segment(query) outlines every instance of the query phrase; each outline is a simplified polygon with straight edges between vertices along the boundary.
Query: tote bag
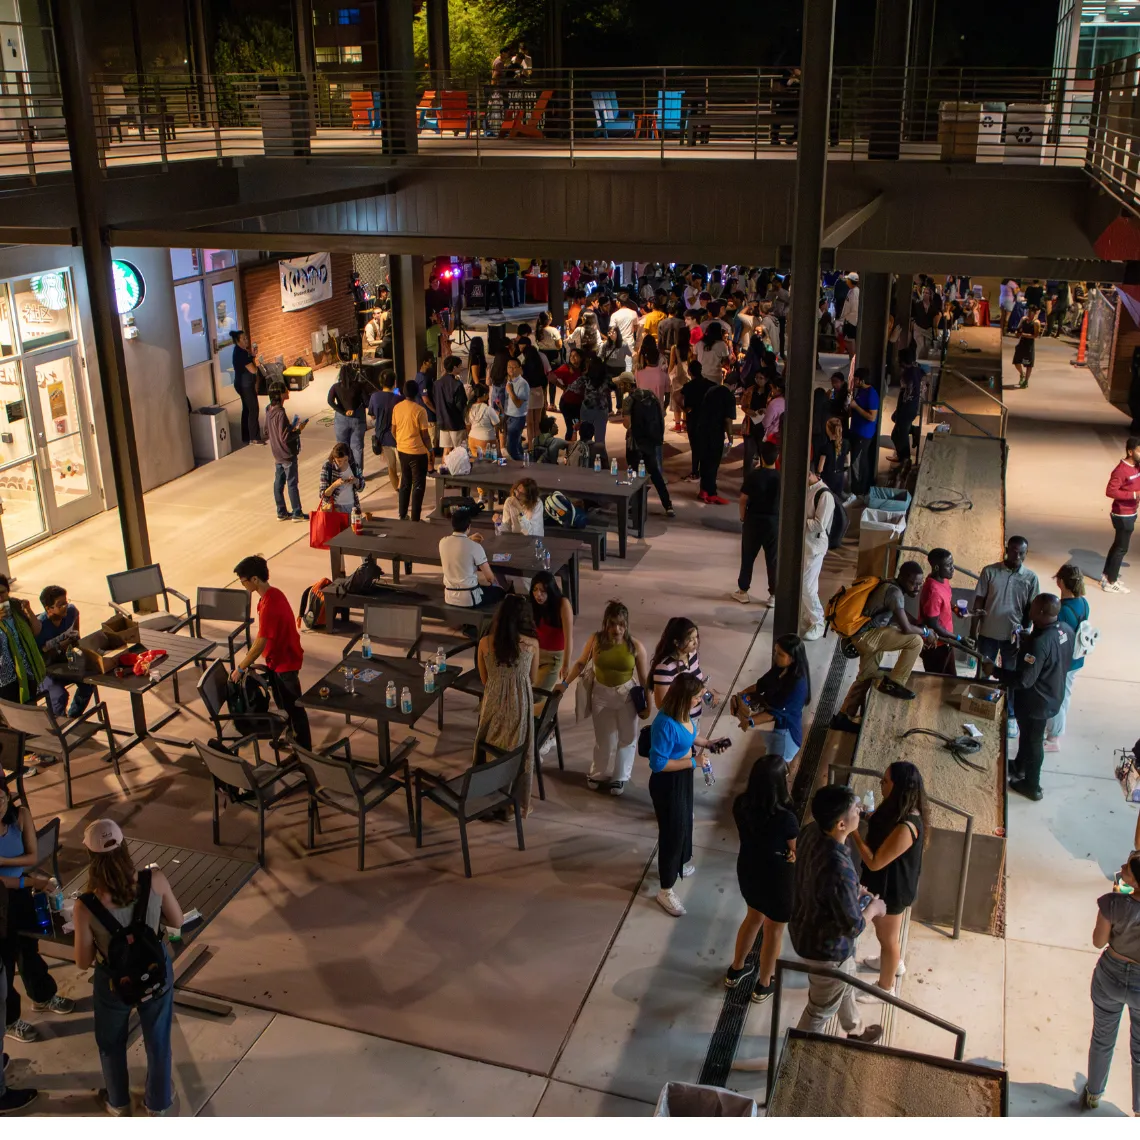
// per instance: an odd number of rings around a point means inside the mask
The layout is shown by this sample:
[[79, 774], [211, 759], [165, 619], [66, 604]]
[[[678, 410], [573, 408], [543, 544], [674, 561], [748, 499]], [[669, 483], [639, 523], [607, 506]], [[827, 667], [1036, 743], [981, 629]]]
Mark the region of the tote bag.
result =
[[312, 511], [309, 516], [310, 528], [310, 546], [314, 549], [328, 550], [328, 541], [350, 526], [350, 516], [346, 513], [326, 508], [322, 504], [319, 508]]

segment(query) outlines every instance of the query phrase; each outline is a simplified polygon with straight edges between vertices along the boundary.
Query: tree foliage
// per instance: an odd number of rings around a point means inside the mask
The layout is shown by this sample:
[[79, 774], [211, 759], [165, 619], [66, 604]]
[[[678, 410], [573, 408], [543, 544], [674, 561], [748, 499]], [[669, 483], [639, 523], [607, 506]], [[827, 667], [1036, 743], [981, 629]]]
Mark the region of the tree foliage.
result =
[[[525, 35], [519, 21], [509, 8], [493, 0], [448, 0], [448, 10], [451, 68], [455, 74], [486, 79], [490, 74], [491, 64], [501, 47]], [[416, 17], [414, 27], [414, 47], [417, 63], [428, 66], [428, 33], [425, 6]]]
[[285, 73], [294, 70], [295, 60], [292, 29], [271, 19], [247, 17], [239, 20], [223, 19], [218, 24], [214, 49], [215, 73]]

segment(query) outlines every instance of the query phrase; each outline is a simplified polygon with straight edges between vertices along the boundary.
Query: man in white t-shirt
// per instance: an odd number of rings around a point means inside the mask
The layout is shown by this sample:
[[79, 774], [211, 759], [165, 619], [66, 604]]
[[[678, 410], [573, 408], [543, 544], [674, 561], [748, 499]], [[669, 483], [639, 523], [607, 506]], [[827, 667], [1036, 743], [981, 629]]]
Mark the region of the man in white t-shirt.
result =
[[623, 345], [629, 345], [631, 351], [636, 350], [640, 323], [636, 308], [627, 300], [611, 315], [610, 325], [619, 329]]
[[511, 459], [522, 462], [522, 436], [530, 401], [530, 386], [523, 377], [521, 364], [515, 357], [507, 362], [506, 400], [504, 410], [507, 417], [507, 449]]
[[445, 591], [444, 598], [447, 603], [459, 606], [483, 608], [495, 604], [505, 596], [505, 590], [496, 583], [484, 549], [478, 540], [480, 536], [468, 534], [471, 519], [470, 510], [463, 507], [454, 509], [451, 516], [452, 534], [440, 540], [439, 545]]

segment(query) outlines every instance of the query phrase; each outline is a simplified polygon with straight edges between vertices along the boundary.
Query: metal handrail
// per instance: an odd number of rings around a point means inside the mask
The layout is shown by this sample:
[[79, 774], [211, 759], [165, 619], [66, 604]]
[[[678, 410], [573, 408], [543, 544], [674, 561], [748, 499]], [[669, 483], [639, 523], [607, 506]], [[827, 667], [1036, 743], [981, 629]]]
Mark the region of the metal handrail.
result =
[[783, 972], [788, 971], [819, 976], [843, 982], [863, 992], [871, 994], [883, 1002], [947, 1031], [956, 1037], [954, 1059], [961, 1062], [964, 1058], [966, 1030], [940, 1018], [837, 968], [812, 965], [779, 957], [775, 966], [772, 1020], [769, 1032], [769, 1059], [766, 1083], [766, 1104], [770, 1103], [778, 1064], [780, 1043], [779, 1024], [782, 1000]]
[[[974, 427], [984, 435], [989, 438], [994, 439], [1000, 439], [1001, 437], [995, 435], [987, 429], [956, 408], [946, 400], [940, 398], [931, 402], [931, 410], [945, 408], [952, 412], [960, 418]], [[948, 430], [949, 425], [946, 425]]]
[[[962, 856], [960, 864], [958, 886], [952, 938], [958, 940], [961, 932], [974, 827], [974, 817], [956, 805], [927, 794], [928, 801], [937, 805], [952, 813], [963, 817], [966, 821], [966, 825]], [[881, 778], [883, 773], [879, 771], [857, 766], [832, 762], [827, 766], [826, 781], [829, 786], [832, 782], [832, 771], [845, 770], [850, 775], [867, 775]]]

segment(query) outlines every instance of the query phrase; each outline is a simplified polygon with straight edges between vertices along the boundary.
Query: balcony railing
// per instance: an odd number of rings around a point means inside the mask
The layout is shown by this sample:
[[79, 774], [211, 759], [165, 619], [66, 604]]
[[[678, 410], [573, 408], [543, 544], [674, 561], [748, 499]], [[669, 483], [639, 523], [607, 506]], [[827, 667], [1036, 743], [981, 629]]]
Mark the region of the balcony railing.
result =
[[[326, 75], [98, 76], [91, 93], [103, 168], [246, 156], [329, 156], [370, 165], [414, 156], [419, 164], [511, 162], [530, 158], [552, 164], [619, 158], [663, 162], [704, 159], [792, 159], [795, 154], [801, 92], [781, 72], [730, 69], [630, 68], [533, 73], [526, 81], [502, 85], [423, 72]], [[1140, 95], [1140, 56], [1098, 68], [1092, 81], [1064, 71], [837, 69], [831, 86], [831, 160], [890, 160], [1084, 167], [1129, 205], [1136, 204], [1140, 171], [1140, 133], [1134, 106]], [[66, 131], [55, 76], [5, 72], [0, 83], [0, 177], [33, 179], [69, 167]]]

